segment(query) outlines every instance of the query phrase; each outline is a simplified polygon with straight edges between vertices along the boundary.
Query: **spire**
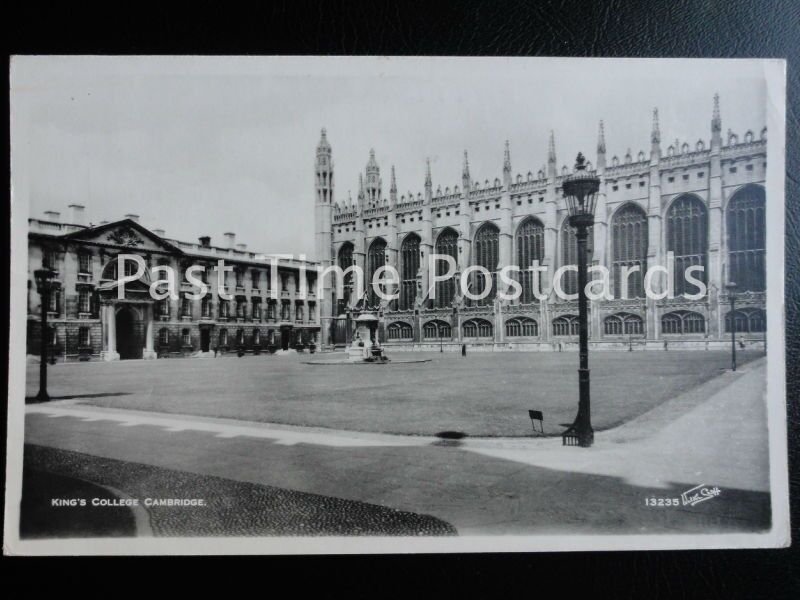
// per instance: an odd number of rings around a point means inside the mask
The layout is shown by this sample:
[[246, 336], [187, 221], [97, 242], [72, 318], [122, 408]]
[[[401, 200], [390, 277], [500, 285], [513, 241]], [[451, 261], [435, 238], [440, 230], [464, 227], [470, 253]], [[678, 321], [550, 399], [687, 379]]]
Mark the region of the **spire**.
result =
[[320, 140], [318, 144], [317, 149], [318, 154], [327, 151], [329, 154], [331, 148], [329, 143], [327, 139], [326, 130], [325, 128], [321, 128], [321, 135]]
[[661, 136], [659, 123], [658, 108], [653, 108], [653, 116], [651, 134], [651, 144], [650, 163], [652, 167], [659, 163], [661, 155], [660, 144]]
[[606, 165], [606, 146], [604, 132], [604, 123], [601, 119], [599, 123], [599, 128], [597, 150], [597, 169], [599, 173], [603, 173]]
[[548, 150], [548, 163], [555, 165], [556, 161], [555, 143], [554, 136], [554, 132], [555, 131], [551, 130], [550, 134]]
[[468, 155], [466, 149], [464, 152], [464, 158], [462, 174], [462, 185], [465, 192], [468, 192], [471, 184], [471, 178], [469, 168]]
[[659, 122], [658, 109], [654, 107], [653, 114], [653, 119], [651, 135], [651, 144], [659, 144], [661, 139], [660, 132]]
[[365, 190], [363, 176], [360, 172], [359, 177], [359, 189], [357, 199], [359, 207], [361, 207], [365, 200]]
[[390, 190], [390, 205], [394, 206], [397, 202], [397, 187], [396, 183], [395, 168], [393, 164], [391, 167]]
[[597, 152], [599, 154], [605, 154], [606, 150], [606, 146], [604, 132], [604, 124], [603, 120], [600, 120], [599, 125]]
[[425, 183], [425, 187], [428, 188], [432, 187], [432, 180], [430, 163], [430, 159], [426, 157], [426, 170]]
[[430, 159], [426, 157], [426, 171], [424, 189], [425, 191], [424, 196], [425, 202], [429, 204], [432, 198], [432, 180], [430, 163]]
[[551, 129], [549, 140], [548, 148], [547, 169], [546, 173], [548, 179], [554, 180], [558, 176], [558, 171], [556, 161], [555, 144], [554, 133]]
[[504, 156], [504, 160], [503, 169], [504, 173], [511, 173], [511, 168], [510, 149], [509, 142], [507, 139], [505, 142]]
[[375, 149], [370, 149], [369, 155], [369, 159], [366, 166], [367, 178], [370, 179], [369, 175], [372, 173], [379, 174], [379, 167], [376, 160], [375, 155]]
[[719, 94], [715, 93], [714, 97], [713, 106], [712, 122], [711, 124], [712, 128], [712, 132], [721, 132], [721, 121], [719, 101]]

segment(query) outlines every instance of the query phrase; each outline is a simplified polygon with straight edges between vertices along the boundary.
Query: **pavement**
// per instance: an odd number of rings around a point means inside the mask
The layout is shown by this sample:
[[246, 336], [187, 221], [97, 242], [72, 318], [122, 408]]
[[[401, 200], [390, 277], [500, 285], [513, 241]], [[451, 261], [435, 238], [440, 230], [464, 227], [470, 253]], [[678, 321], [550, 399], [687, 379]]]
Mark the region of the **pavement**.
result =
[[[118, 476], [109, 484], [134, 497], [143, 492], [139, 483], [152, 468], [169, 481], [164, 472], [183, 474], [193, 480], [180, 487], [181, 493], [204, 497], [210, 503], [220, 503], [222, 485], [253, 485], [265, 493], [290, 492], [357, 503], [372, 510], [386, 509], [403, 513], [412, 532], [458, 533], [462, 535], [558, 533], [711, 533], [764, 531], [770, 527], [767, 425], [764, 399], [766, 363], [762, 358], [733, 373], [725, 373], [617, 428], [597, 433], [593, 448], [562, 447], [559, 438], [468, 438], [450, 441], [433, 437], [380, 434], [95, 407], [68, 400], [26, 406], [26, 440], [41, 465], [80, 464], [83, 473], [139, 472], [139, 477]], [[301, 510], [280, 508], [293, 498], [285, 496], [266, 514], [291, 516], [281, 531], [294, 531], [308, 516]], [[181, 536], [207, 532], [208, 515], [184, 511], [184, 515], [200, 514], [180, 525]], [[681, 494], [700, 485], [720, 491], [701, 502], [680, 503]], [[216, 518], [215, 534], [241, 534], [240, 521], [229, 516]], [[153, 527], [155, 535], [175, 535], [175, 529]], [[42, 456], [47, 447], [66, 453], [62, 456]], [[658, 500], [675, 500], [675, 505], [659, 505]], [[92, 466], [93, 457], [110, 463]]]

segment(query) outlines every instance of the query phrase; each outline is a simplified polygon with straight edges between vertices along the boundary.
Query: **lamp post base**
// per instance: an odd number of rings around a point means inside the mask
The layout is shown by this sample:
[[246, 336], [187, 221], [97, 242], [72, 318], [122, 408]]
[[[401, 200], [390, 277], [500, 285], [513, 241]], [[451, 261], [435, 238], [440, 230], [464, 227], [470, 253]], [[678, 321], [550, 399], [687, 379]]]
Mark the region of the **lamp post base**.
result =
[[40, 390], [36, 397], [35, 397], [34, 401], [38, 403], [41, 402], [49, 402], [51, 399], [48, 393], [44, 390]]
[[593, 430], [589, 426], [588, 430], [582, 431], [580, 429], [577, 431], [578, 443], [579, 447], [592, 447], [594, 439], [594, 435]]

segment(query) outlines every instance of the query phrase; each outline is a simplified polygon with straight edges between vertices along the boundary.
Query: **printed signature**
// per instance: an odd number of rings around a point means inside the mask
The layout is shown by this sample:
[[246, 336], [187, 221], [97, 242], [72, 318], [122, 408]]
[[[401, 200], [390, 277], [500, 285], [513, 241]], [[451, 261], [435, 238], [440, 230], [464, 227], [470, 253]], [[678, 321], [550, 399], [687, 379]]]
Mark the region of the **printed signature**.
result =
[[721, 490], [717, 487], [707, 487], [704, 483], [681, 493], [681, 501], [683, 506], [693, 506], [700, 503], [718, 496], [721, 494]]

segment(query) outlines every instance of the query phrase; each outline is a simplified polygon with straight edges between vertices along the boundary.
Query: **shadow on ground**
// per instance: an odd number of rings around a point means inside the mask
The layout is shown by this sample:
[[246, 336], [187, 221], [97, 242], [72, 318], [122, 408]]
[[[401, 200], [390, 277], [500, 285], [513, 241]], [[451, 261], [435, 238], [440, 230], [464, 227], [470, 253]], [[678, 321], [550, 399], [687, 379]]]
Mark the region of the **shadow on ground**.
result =
[[[205, 506], [164, 506], [147, 508], [153, 536], [330, 536], [337, 535], [426, 536], [457, 535], [456, 528], [437, 518], [366, 503], [201, 475], [38, 446], [25, 445], [25, 496], [22, 503], [20, 536], [24, 538], [41, 537], [135, 536], [135, 528], [121, 517], [120, 509], [106, 509], [106, 513], [84, 508], [50, 508], [51, 497], [76, 498], [113, 497], [100, 487], [72, 479], [76, 476], [118, 489], [143, 504], [146, 498], [163, 499], [204, 499]], [[41, 473], [42, 469], [59, 472], [59, 476]], [[119, 515], [116, 521], [111, 521], [110, 514]]]
[[122, 507], [97, 507], [92, 505], [92, 498], [111, 501], [118, 499], [115, 495], [103, 487], [72, 477], [54, 474], [34, 468], [26, 461], [23, 473], [23, 494], [20, 509], [20, 538], [27, 539], [54, 538], [131, 537], [136, 533], [135, 519], [130, 508]]

